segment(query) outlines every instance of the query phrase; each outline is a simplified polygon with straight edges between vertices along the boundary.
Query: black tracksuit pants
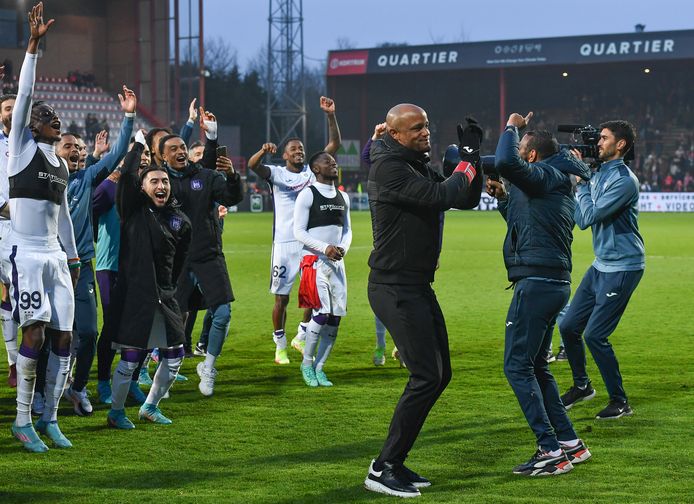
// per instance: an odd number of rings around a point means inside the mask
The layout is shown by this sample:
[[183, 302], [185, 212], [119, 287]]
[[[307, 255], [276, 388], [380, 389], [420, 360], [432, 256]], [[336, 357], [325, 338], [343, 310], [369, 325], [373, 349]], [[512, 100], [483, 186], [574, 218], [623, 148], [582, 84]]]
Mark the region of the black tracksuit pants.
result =
[[369, 282], [368, 295], [373, 312], [383, 323], [391, 335], [410, 374], [408, 383], [395, 409], [386, 441], [376, 463], [387, 462], [399, 464], [404, 462], [418, 435], [429, 412], [451, 379], [451, 369], [448, 337], [443, 314], [430, 284], [409, 285], [377, 284]]

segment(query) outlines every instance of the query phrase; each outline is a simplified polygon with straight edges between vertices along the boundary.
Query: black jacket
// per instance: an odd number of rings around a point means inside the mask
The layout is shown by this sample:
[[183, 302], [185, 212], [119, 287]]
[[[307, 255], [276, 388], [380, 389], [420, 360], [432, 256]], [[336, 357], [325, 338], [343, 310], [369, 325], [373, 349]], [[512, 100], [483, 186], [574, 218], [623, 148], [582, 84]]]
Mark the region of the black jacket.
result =
[[369, 259], [370, 272], [369, 281], [376, 283], [395, 284], [424, 284], [432, 282], [439, 254], [441, 234], [440, 213], [452, 207], [463, 209], [475, 208], [481, 196], [482, 175], [478, 174], [470, 184], [462, 173], [458, 172], [445, 179], [429, 166], [428, 155], [407, 149], [387, 134], [381, 139], [373, 142], [370, 153], [371, 163], [367, 187], [371, 214], [374, 247]]
[[529, 164], [519, 157], [519, 137], [517, 129], [508, 126], [501, 136], [496, 151], [495, 164], [501, 175], [511, 183], [507, 200], [499, 203], [499, 210], [507, 222], [507, 232], [503, 247], [504, 260], [510, 282], [532, 276], [570, 281], [572, 266], [571, 244], [573, 239], [574, 215], [575, 202], [570, 175], [577, 175], [586, 179], [590, 178], [590, 169], [582, 162], [564, 150], [539, 162]]
[[175, 297], [177, 279], [182, 269], [190, 243], [191, 235], [191, 223], [172, 196], [164, 208], [156, 208], [141, 190], [137, 171], [143, 146], [136, 143], [124, 160], [123, 173], [119, 181], [117, 196], [117, 207], [121, 220], [121, 236], [119, 256], [119, 273], [112, 296], [104, 331], [110, 331], [112, 341], [123, 345], [146, 348], [156, 309], [160, 309], [166, 322], [168, 347], [183, 344], [185, 339], [182, 315]]
[[[192, 225], [191, 247], [187, 262], [179, 279], [177, 298], [183, 311], [213, 307], [233, 301], [234, 299], [224, 256], [217, 205], [233, 206], [243, 200], [243, 186], [238, 172], [228, 178], [216, 170], [206, 168], [199, 164], [191, 164], [181, 171], [168, 169], [173, 193], [180, 204], [183, 212], [189, 217]], [[197, 278], [201, 292], [197, 292], [190, 276], [191, 271]], [[209, 141], [205, 148], [208, 152], [215, 143]], [[208, 162], [207, 167], [215, 167], [216, 157], [214, 162]]]

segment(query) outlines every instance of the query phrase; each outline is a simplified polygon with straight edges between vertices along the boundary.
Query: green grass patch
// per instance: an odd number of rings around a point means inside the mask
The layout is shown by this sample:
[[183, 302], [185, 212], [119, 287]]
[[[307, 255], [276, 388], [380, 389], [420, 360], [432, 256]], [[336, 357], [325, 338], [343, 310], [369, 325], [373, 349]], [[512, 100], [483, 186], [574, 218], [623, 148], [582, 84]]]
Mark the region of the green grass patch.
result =
[[[127, 433], [106, 428], [106, 406], [96, 404], [95, 372], [90, 384], [96, 412], [89, 418], [76, 417], [66, 403], [60, 410], [61, 429], [76, 445], [72, 450], [52, 449], [44, 455], [27, 454], [9, 434], [14, 415], [14, 391], [5, 386], [6, 359], [0, 365], [0, 502], [121, 502], [357, 503], [386, 500], [361, 488], [370, 459], [379, 453], [394, 406], [406, 382], [406, 372], [389, 359], [382, 369], [372, 366], [371, 355], [375, 341], [373, 317], [366, 298], [367, 258], [371, 248], [369, 212], [353, 213], [354, 241], [346, 260], [350, 304], [326, 371], [336, 387], [311, 391], [301, 382], [299, 354], [290, 349], [290, 366], [275, 366], [271, 322], [272, 296], [268, 293], [272, 218], [269, 214], [231, 214], [226, 221], [224, 243], [235, 296], [230, 335], [218, 364], [219, 373], [214, 398], [204, 398], [198, 393], [194, 359], [184, 361], [182, 371], [191, 381], [175, 384], [161, 410], [175, 422], [169, 427], [138, 422], [136, 407], [126, 408], [138, 428]], [[501, 255], [505, 224], [496, 213], [454, 212], [447, 214], [443, 254], [434, 286], [448, 323], [454, 378], [429, 417], [407, 463], [434, 481], [419, 500], [432, 503], [643, 502], [681, 503], [694, 501], [692, 437], [693, 338], [694, 328], [690, 313], [694, 280], [694, 214], [643, 214], [640, 219], [648, 256], [646, 273], [611, 341], [615, 347], [635, 416], [613, 422], [597, 422], [592, 418], [607, 402], [605, 388], [590, 357], [588, 369], [598, 393], [594, 400], [571, 409], [570, 416], [593, 453], [593, 460], [558, 478], [532, 479], [511, 475], [511, 468], [531, 456], [535, 441], [502, 371], [505, 314], [511, 297]], [[591, 232], [574, 231], [574, 288], [592, 260]], [[563, 392], [571, 383], [568, 363], [550, 365]], [[301, 315], [293, 296], [287, 326], [290, 338]]]

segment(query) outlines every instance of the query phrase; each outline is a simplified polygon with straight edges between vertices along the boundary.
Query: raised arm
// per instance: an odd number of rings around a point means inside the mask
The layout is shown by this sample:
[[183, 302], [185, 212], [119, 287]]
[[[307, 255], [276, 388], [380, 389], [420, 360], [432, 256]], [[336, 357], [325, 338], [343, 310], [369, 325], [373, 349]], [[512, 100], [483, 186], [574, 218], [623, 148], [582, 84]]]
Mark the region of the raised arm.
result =
[[243, 198], [243, 185], [239, 174], [234, 170], [233, 165], [230, 159], [221, 155], [217, 160], [217, 170], [218, 174], [224, 174], [224, 176], [216, 176], [212, 178], [212, 194], [214, 201], [225, 206], [230, 206], [238, 204]]
[[138, 131], [135, 137], [135, 143], [132, 148], [126, 155], [124, 159], [116, 195], [116, 199], [117, 211], [123, 223], [140, 207], [141, 193], [138, 175], [137, 171], [140, 164], [141, 157], [145, 147], [146, 141], [142, 131]]
[[193, 127], [198, 117], [198, 115], [195, 103], [197, 102], [195, 97], [191, 102], [189, 108], [189, 117], [187, 121], [181, 128], [179, 135], [184, 141], [188, 145], [193, 132]]
[[341, 136], [335, 113], [335, 103], [332, 99], [322, 96], [320, 98], [320, 107], [326, 114], [328, 120], [329, 138], [328, 144], [325, 146], [324, 150], [334, 156], [341, 144]]
[[204, 147], [203, 156], [200, 162], [203, 167], [212, 170], [216, 169], [217, 163], [217, 158], [216, 149], [218, 144], [217, 141], [217, 124], [216, 117], [210, 111], [205, 111], [203, 107], [200, 107], [200, 127], [205, 133], [207, 140]]
[[[19, 157], [30, 147], [36, 148], [29, 128], [33, 94], [36, 75], [37, 53], [40, 40], [44, 37], [55, 20], [51, 19], [44, 23], [43, 16], [43, 3], [39, 2], [28, 14], [30, 33], [27, 50], [20, 74], [17, 97], [12, 116], [12, 127], [9, 137], [9, 157]], [[7, 173], [11, 176], [15, 173]]]
[[87, 172], [87, 176], [92, 177], [92, 181], [100, 181], [100, 178], [113, 171], [126, 154], [133, 129], [137, 99], [134, 92], [123, 85], [123, 95], [118, 95], [124, 115], [118, 139], [114, 147], [96, 163], [86, 168]]
[[258, 152], [257, 152], [249, 159], [247, 164], [248, 168], [255, 172], [259, 177], [265, 180], [269, 180], [271, 173], [270, 168], [262, 164], [261, 163], [263, 157], [267, 154], [275, 154], [277, 151], [277, 146], [272, 143], [265, 143]]
[[638, 199], [638, 188], [637, 183], [630, 177], [624, 176], [615, 180], [596, 201], [593, 201], [590, 190], [590, 185], [585, 183], [579, 184], [577, 191], [577, 203], [574, 214], [574, 218], [580, 229], [585, 229], [596, 223], [611, 219], [613, 215], [622, 211], [629, 206], [634, 199]]

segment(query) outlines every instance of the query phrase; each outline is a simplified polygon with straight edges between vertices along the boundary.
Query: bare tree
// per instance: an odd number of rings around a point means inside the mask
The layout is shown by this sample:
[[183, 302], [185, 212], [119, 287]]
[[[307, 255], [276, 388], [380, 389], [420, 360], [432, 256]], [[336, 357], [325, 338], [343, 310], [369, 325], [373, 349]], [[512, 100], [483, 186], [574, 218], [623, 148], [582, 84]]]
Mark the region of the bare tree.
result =
[[237, 51], [226, 41], [221, 36], [205, 40], [205, 66], [212, 74], [222, 75], [228, 73], [231, 69], [237, 65]]

